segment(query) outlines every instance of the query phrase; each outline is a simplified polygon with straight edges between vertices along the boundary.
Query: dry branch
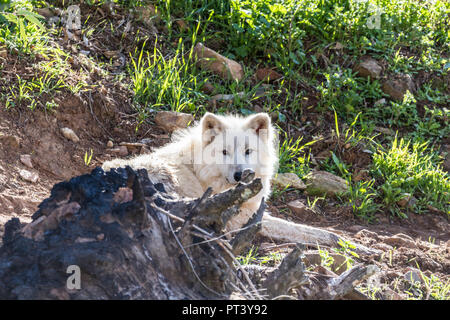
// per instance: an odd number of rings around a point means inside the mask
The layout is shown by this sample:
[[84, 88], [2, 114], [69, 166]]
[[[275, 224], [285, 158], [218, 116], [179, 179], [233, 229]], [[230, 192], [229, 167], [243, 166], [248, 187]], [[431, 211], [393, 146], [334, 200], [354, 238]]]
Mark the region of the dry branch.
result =
[[[130, 167], [115, 169], [105, 174], [101, 168], [94, 169], [91, 173], [54, 185], [50, 197], [41, 203], [30, 224], [22, 225], [18, 219], [11, 219], [5, 226], [3, 245], [0, 249], [0, 299], [224, 299], [236, 294], [249, 299], [272, 298], [290, 293], [291, 289], [307, 282], [308, 278], [304, 272], [300, 246], [294, 249], [277, 268], [254, 268], [255, 273], [237, 263], [235, 256], [250, 246], [256, 233], [260, 230], [265, 207], [264, 202], [242, 230], [228, 240], [224, 235], [224, 227], [230, 218], [237, 213], [241, 204], [258, 193], [262, 189], [261, 181], [250, 174], [244, 175], [244, 181], [223, 193], [212, 195], [210, 189], [199, 199], [182, 199], [165, 191], [166, 187], [159, 183], [152, 183], [145, 169], [134, 171]], [[355, 269], [345, 277], [341, 276], [328, 283], [330, 293], [326, 296], [327, 288], [309, 289], [310, 295], [334, 299], [350, 291], [357, 280], [362, 279], [373, 271]], [[70, 266], [77, 266], [80, 271], [81, 289], [68, 286], [70, 275], [67, 271]]]

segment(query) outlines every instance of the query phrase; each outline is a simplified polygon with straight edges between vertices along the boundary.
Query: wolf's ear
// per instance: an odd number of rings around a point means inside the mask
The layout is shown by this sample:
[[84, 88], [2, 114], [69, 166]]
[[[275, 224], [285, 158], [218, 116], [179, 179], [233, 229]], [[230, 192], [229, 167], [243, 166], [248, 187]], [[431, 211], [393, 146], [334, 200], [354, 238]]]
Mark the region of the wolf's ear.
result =
[[268, 114], [266, 113], [259, 113], [249, 117], [245, 126], [246, 130], [247, 129], [255, 130], [254, 131], [259, 137], [265, 141], [267, 141], [269, 137], [270, 130], [271, 120]]
[[221, 120], [221, 119], [211, 113], [206, 113], [201, 120], [202, 134], [202, 140], [204, 145], [207, 145], [213, 141], [215, 137], [216, 136], [224, 130], [224, 125]]

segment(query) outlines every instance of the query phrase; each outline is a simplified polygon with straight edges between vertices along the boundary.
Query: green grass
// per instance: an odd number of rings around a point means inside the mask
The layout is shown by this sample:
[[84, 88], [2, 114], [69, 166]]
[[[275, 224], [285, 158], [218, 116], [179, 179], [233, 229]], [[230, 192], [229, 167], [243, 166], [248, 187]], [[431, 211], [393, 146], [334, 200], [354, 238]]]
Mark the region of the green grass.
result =
[[49, 110], [58, 107], [53, 98], [60, 92], [66, 90], [74, 94], [86, 90], [88, 86], [86, 82], [87, 75], [82, 72], [75, 72], [68, 61], [71, 55], [63, 50], [53, 39], [58, 31], [46, 28], [42, 17], [35, 13], [33, 5], [40, 1], [32, 1], [22, 0], [12, 2], [0, 12], [0, 48], [4, 47], [12, 56], [17, 55], [21, 64], [30, 64], [35, 76], [24, 78], [18, 73], [12, 83], [0, 83], [0, 87], [4, 88], [0, 93], [0, 97], [7, 109], [22, 105], [34, 110], [39, 107]]
[[186, 53], [181, 42], [180, 42], [173, 56], [169, 57], [165, 57], [157, 48], [157, 44], [155, 43], [153, 54], [146, 52], [144, 55], [144, 50], [137, 52], [130, 67], [130, 71], [132, 82], [132, 89], [135, 95], [135, 101], [139, 104], [141, 118], [144, 119], [148, 116], [148, 112], [161, 109], [189, 112], [195, 112], [200, 104], [205, 100], [204, 94], [200, 90], [204, 82], [199, 80], [194, 70], [194, 64], [192, 58], [192, 46]]
[[22, 0], [20, 1], [11, 2], [8, 7], [5, 7], [3, 12], [0, 11], [0, 23], [3, 27], [0, 27], [0, 43], [5, 43], [9, 49], [18, 51], [19, 53], [26, 54], [32, 53], [35, 46], [40, 47], [44, 45], [46, 41], [46, 29], [41, 21], [42, 17], [32, 11], [32, 3], [29, 1]]
[[[280, 63], [280, 66], [289, 71], [295, 66], [305, 66], [308, 52], [305, 47], [305, 41], [313, 38], [316, 46], [337, 41], [345, 41], [350, 50], [358, 51], [378, 53], [387, 47], [392, 48], [399, 44], [408, 44], [412, 49], [436, 48], [448, 48], [449, 43], [448, 24], [448, 16], [449, 4], [445, 1], [426, 1], [426, 3], [410, 0], [406, 1], [368, 0], [370, 1], [344, 0], [323, 1], [319, 0], [259, 0], [255, 1], [245, 0], [211, 1], [173, 1], [167, 2], [159, 2], [162, 10], [168, 10], [175, 14], [183, 14], [191, 20], [205, 20], [212, 15], [208, 26], [214, 32], [227, 40], [226, 49], [239, 59], [251, 57], [269, 59]], [[375, 19], [381, 11], [379, 26]]]
[[415, 283], [412, 285], [418, 290], [419, 294], [418, 299], [422, 299], [445, 300], [450, 300], [450, 281], [443, 282], [440, 278], [433, 274], [432, 273], [429, 277], [422, 272], [420, 272], [420, 276], [422, 277], [423, 281], [423, 285]]
[[308, 150], [308, 147], [315, 143], [315, 140], [305, 143], [301, 143], [304, 138], [299, 138], [295, 140], [292, 138], [288, 138], [284, 131], [284, 136], [282, 141], [279, 146], [279, 166], [278, 171], [281, 173], [289, 172], [293, 172], [302, 177], [306, 176], [309, 173], [310, 169], [309, 165], [310, 161]]
[[245, 265], [251, 265], [251, 264], [263, 266], [271, 266], [278, 265], [282, 259], [282, 255], [278, 252], [270, 252], [266, 255], [260, 255], [258, 252], [258, 247], [252, 246], [245, 255], [243, 255], [236, 257], [240, 264]]
[[439, 157], [429, 146], [427, 142], [413, 142], [395, 138], [390, 148], [386, 150], [380, 147], [373, 156], [372, 174], [381, 184], [379, 188], [383, 198], [383, 204], [393, 213], [404, 217], [405, 215], [396, 203], [407, 195], [413, 196], [417, 198], [417, 202], [414, 206], [414, 212], [424, 212], [429, 211], [426, 206], [430, 205], [449, 214], [450, 190], [450, 185], [449, 174], [443, 170], [439, 164]]

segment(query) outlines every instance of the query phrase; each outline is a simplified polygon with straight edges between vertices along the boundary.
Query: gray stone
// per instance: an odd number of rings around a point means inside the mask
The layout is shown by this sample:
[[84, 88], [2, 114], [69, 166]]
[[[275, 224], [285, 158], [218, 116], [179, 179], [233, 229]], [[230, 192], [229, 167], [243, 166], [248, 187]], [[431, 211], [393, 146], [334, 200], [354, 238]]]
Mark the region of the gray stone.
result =
[[309, 207], [299, 200], [296, 200], [289, 202], [287, 205], [290, 210], [296, 215], [299, 216], [311, 213], [314, 213], [314, 211]]
[[299, 178], [297, 174], [289, 172], [290, 173], [278, 173], [277, 176], [272, 179], [272, 184], [279, 187], [283, 188], [283, 189], [288, 186], [301, 190], [307, 189], [306, 188], [306, 186], [304, 182]]
[[385, 80], [382, 85], [382, 91], [387, 94], [392, 98], [399, 101], [402, 101], [404, 96], [407, 91], [413, 92], [415, 91], [415, 87], [413, 82], [411, 76], [407, 75], [398, 75], [390, 79]]
[[67, 127], [63, 127], [65, 128], [61, 128], [60, 130], [64, 137], [68, 139], [69, 140], [73, 141], [74, 143], [78, 143], [80, 140], [78, 136], [77, 136], [73, 130]]
[[34, 183], [38, 181], [39, 177], [37, 173], [31, 172], [27, 170], [23, 169], [19, 171], [19, 174], [22, 179], [29, 182]]
[[22, 155], [20, 155], [20, 160], [23, 164], [29, 168], [33, 168], [32, 160], [30, 155], [26, 154]]
[[225, 57], [213, 50], [204, 46], [202, 43], [198, 43], [194, 48], [194, 55], [200, 68], [207, 70], [219, 75], [224, 79], [239, 81], [243, 78], [244, 72], [242, 66], [237, 62], [233, 60], [229, 59]]
[[128, 154], [128, 148], [125, 146], [119, 146], [119, 147], [112, 149], [110, 149], [110, 152], [122, 157], [127, 156]]
[[396, 247], [402, 247], [414, 249], [418, 248], [413, 239], [403, 234], [396, 234], [395, 236], [389, 237], [384, 238], [383, 242], [391, 246]]
[[409, 271], [405, 273], [404, 277], [405, 279], [406, 280], [412, 283], [418, 282], [420, 283], [424, 283], [423, 279], [420, 273], [420, 270], [413, 268], [409, 268]]
[[355, 66], [354, 70], [359, 76], [364, 77], [369, 77], [373, 79], [376, 79], [380, 77], [382, 71], [382, 67], [379, 65], [377, 61], [371, 58], [366, 59]]
[[348, 191], [348, 185], [347, 181], [335, 175], [325, 171], [315, 171], [306, 176], [307, 182], [307, 192], [312, 195], [330, 195], [332, 196], [344, 193], [344, 192]]
[[182, 129], [187, 127], [189, 123], [193, 122], [194, 118], [191, 114], [182, 113], [169, 111], [158, 111], [155, 117], [155, 122], [158, 126], [162, 127], [165, 131], [172, 132], [178, 129]]

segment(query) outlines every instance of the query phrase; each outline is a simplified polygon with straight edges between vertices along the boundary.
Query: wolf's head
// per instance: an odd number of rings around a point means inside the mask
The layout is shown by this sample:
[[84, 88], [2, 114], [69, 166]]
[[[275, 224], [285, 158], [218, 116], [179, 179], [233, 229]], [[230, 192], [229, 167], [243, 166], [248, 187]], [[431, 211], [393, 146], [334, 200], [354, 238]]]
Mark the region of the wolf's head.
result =
[[273, 141], [274, 137], [274, 131], [272, 127], [270, 117], [265, 113], [260, 113], [244, 118], [233, 116], [218, 116], [207, 112], [201, 120], [200, 124], [202, 135], [202, 169], [199, 171], [200, 179], [213, 176], [218, 179], [225, 179], [227, 184], [236, 184], [241, 180], [243, 171], [249, 169], [255, 172], [256, 177], [271, 177], [276, 160]]

